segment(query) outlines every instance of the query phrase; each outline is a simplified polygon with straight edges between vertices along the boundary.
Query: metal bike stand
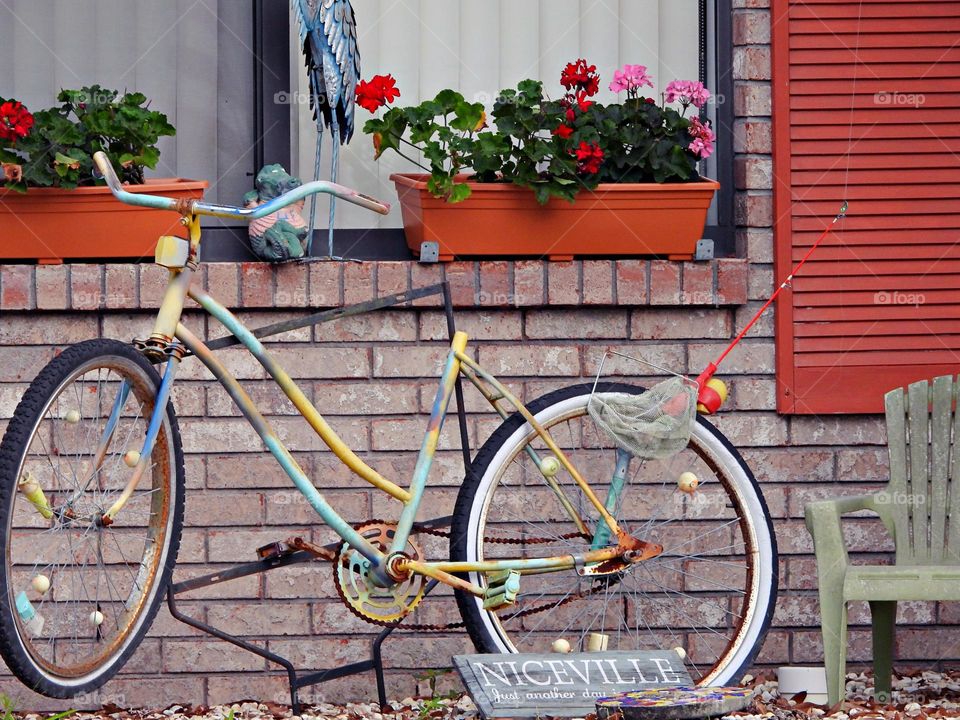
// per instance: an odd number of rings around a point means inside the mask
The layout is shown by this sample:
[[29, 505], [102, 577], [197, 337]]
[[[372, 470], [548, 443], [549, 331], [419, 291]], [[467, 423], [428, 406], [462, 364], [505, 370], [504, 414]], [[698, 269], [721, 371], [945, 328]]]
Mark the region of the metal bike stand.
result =
[[[305, 551], [297, 551], [287, 555], [236, 565], [221, 571], [173, 584], [168, 587], [167, 602], [170, 613], [176, 620], [281, 666], [287, 673], [293, 714], [299, 715], [301, 708], [298, 694], [300, 689], [371, 670], [375, 672], [379, 702], [382, 710], [387, 704], [384, 672], [382, 660], [382, 644], [396, 629], [402, 629], [402, 621], [394, 626], [384, 628], [372, 641], [370, 658], [340, 667], [321, 670], [302, 675], [289, 660], [258, 645], [247, 641], [185, 614], [178, 609], [175, 599], [177, 595], [231, 580], [280, 568], [308, 562], [326, 562]], [[451, 517], [446, 517], [420, 524], [419, 528], [436, 529], [450, 526]], [[438, 581], [431, 579], [423, 590], [426, 597], [438, 585]], [[329, 544], [325, 549], [337, 550], [342, 542]]]
[[[375, 671], [380, 707], [384, 708], [387, 702], [382, 657], [382, 644], [396, 629], [402, 629], [402, 621], [381, 631], [372, 642], [371, 658], [340, 667], [301, 674], [287, 658], [182, 613], [176, 605], [175, 596], [220, 583], [288, 566], [310, 562], [327, 562], [304, 550], [298, 550], [280, 555], [237, 565], [209, 574], [171, 584], [167, 592], [167, 602], [171, 615], [180, 622], [263, 658], [282, 667], [286, 671], [290, 688], [291, 704], [294, 714], [300, 714], [298, 691], [302, 688], [371, 670]], [[256, 337], [263, 338], [339, 319], [368, 313], [436, 295], [441, 295], [450, 340], [456, 332], [449, 284], [443, 283], [382, 297], [366, 302], [320, 312], [305, 317], [269, 325], [252, 331]], [[458, 376], [455, 387], [458, 419], [465, 473], [469, 471], [471, 457], [462, 383]], [[448, 516], [414, 525], [415, 531], [441, 529], [450, 526], [452, 518]], [[210, 351], [241, 344], [236, 337], [230, 335], [206, 343]], [[438, 581], [432, 578], [425, 587], [425, 597], [437, 586]], [[342, 540], [323, 547], [333, 553], [341, 547]]]

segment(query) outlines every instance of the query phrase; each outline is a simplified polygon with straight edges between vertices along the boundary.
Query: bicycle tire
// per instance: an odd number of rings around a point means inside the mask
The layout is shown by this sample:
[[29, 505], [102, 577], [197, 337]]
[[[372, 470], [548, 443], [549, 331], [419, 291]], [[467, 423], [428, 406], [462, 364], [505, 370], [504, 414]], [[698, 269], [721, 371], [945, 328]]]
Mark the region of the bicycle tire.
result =
[[[72, 697], [97, 689], [115, 675], [135, 651], [153, 621], [174, 568], [182, 529], [185, 491], [183, 456], [178, 426], [172, 403], [168, 403], [154, 450], [133, 496], [110, 527], [96, 522], [125, 484], [132, 467], [123, 461], [142, 443], [142, 432], [152, 412], [160, 378], [154, 366], [129, 345], [113, 340], [90, 340], [69, 347], [40, 371], [21, 399], [0, 444], [0, 598], [0, 653], [13, 673], [32, 690], [56, 698]], [[122, 377], [130, 381], [104, 458], [97, 470], [91, 459], [113, 402], [123, 386]], [[17, 487], [27, 474], [43, 488], [48, 518]], [[17, 610], [18, 595], [28, 598], [30, 610]], [[44, 577], [49, 589], [41, 591], [33, 580]], [[63, 550], [64, 562], [49, 556]], [[142, 556], [135, 557], [142, 533]], [[36, 616], [45, 619], [41, 625], [31, 622]]]
[[[710, 422], [699, 416], [688, 449], [657, 467], [696, 468], [702, 483], [692, 496], [678, 490], [675, 472], [657, 486], [647, 474], [653, 462], [640, 462], [614, 515], [637, 537], [663, 544], [664, 553], [605, 580], [587, 580], [573, 570], [521, 577], [519, 605], [495, 613], [483, 610], [483, 599], [459, 590], [455, 596], [465, 625], [479, 653], [501, 653], [551, 650], [553, 640], [563, 637], [575, 649], [584, 649], [589, 632], [607, 633], [610, 650], [662, 650], [682, 646], [692, 678], [704, 686], [736, 683], [753, 663], [769, 628], [776, 600], [778, 577], [776, 541], [766, 504], [752, 472], [729, 441]], [[450, 551], [452, 560], [470, 562], [494, 557], [543, 556], [587, 550], [590, 543], [582, 537], [568, 538], [577, 531], [570, 519], [545, 527], [563, 513], [540, 475], [514, 470], [528, 460], [522, 449], [531, 442], [542, 456], [543, 445], [524, 418], [516, 413], [502, 424], [480, 449], [459, 493], [453, 519]], [[613, 461], [601, 467], [599, 461], [612, 453], [585, 410], [593, 385], [587, 384], [560, 389], [530, 403], [527, 407], [547, 430], [597, 491], [597, 475], [609, 479]], [[721, 527], [730, 528], [730, 546], [704, 547], [678, 555], [698, 526], [708, 540]], [[693, 619], [696, 613], [709, 620], [710, 628], [661, 627], [671, 615], [682, 616]], [[678, 523], [672, 527], [640, 516], [655, 505], [657, 513], [676, 510]], [[559, 431], [561, 423], [579, 426], [568, 437], [588, 438], [583, 448], [573, 449]], [[597, 392], [641, 393], [643, 388], [617, 383], [599, 383]], [[742, 535], [743, 575], [726, 586], [721, 579], [738, 576], [737, 531]], [[627, 517], [627, 502], [638, 495], [637, 518]], [[575, 494], [580, 513], [597, 510]], [[577, 616], [578, 611], [587, 621], [568, 639]], [[597, 609], [592, 616], [574, 608], [589, 603]], [[480, 573], [464, 575], [481, 586], [486, 582]], [[537, 538], [546, 533], [537, 544], [522, 545], [523, 536]], [[734, 507], [733, 520], [723, 519], [729, 503]], [[652, 607], [660, 612], [655, 618], [644, 612]], [[717, 510], [722, 521], [709, 517], [710, 510]], [[720, 573], [701, 577], [691, 571]], [[513, 544], [504, 541], [511, 533], [517, 537]], [[709, 503], [697, 509], [698, 497]], [[620, 618], [606, 618], [611, 609]], [[717, 607], [725, 611], [717, 622]], [[711, 551], [717, 558], [708, 566]], [[556, 578], [550, 586], [543, 578]], [[565, 488], [577, 489], [570, 480]]]

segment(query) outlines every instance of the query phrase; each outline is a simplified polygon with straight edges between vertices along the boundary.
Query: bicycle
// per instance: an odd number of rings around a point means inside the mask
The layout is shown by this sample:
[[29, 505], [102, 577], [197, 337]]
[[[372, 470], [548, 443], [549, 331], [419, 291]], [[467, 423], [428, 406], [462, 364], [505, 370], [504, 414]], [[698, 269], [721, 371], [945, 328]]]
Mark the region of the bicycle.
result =
[[[525, 404], [468, 354], [466, 333], [454, 333], [412, 479], [404, 488], [372, 469], [345, 444], [250, 330], [208, 293], [191, 287], [201, 241], [200, 216], [256, 219], [315, 193], [327, 193], [384, 215], [390, 206], [338, 185], [313, 181], [254, 210], [126, 193], [103, 154], [96, 161], [116, 199], [132, 205], [179, 211], [189, 238], [161, 237], [155, 260], [171, 275], [151, 336], [131, 343], [102, 339], [73, 344], [42, 369], [21, 400], [0, 445], [0, 598], [0, 652], [13, 672], [36, 692], [66, 698], [100, 687], [122, 667], [147, 632], [173, 574], [182, 527], [185, 493], [183, 452], [171, 390], [181, 363], [192, 356], [204, 364], [233, 400], [310, 505], [344, 542], [334, 552], [298, 541], [319, 559], [334, 562], [340, 594], [350, 610], [376, 625], [396, 623], [415, 609], [432, 579], [452, 587], [467, 631], [480, 652], [548, 651], [559, 638], [582, 650], [593, 632], [605, 636], [611, 649], [681, 649], [693, 678], [701, 685], [735, 682], [752, 664], [770, 624], [777, 587], [777, 552], [769, 514], [755, 477], [733, 445], [703, 417], [697, 416], [685, 448], [657, 461], [634, 457], [599, 430], [589, 411], [590, 400], [641, 395], [642, 387], [604, 381], [567, 387]], [[179, 320], [189, 297], [250, 351], [332, 452], [361, 479], [403, 504], [397, 519], [354, 527], [345, 522], [301, 469], [243, 389], [207, 346]], [[427, 559], [421, 549], [415, 520], [454, 387], [462, 378], [476, 388], [504, 421], [474, 456], [452, 515], [449, 559]], [[677, 480], [695, 473], [695, 491]]]

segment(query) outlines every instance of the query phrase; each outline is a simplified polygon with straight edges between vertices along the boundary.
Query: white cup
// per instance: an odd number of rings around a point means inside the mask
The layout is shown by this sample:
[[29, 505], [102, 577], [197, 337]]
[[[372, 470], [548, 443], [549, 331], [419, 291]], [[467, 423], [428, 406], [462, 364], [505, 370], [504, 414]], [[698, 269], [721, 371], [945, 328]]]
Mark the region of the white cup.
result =
[[824, 667], [792, 667], [778, 667], [778, 679], [779, 691], [782, 696], [790, 697], [802, 692], [806, 691], [806, 701], [823, 706], [828, 702], [826, 674]]

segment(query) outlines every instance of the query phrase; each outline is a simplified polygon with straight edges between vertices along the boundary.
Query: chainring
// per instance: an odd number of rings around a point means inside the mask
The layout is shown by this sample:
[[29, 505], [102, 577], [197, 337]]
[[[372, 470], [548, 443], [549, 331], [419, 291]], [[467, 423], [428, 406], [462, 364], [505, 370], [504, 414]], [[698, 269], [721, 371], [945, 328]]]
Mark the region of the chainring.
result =
[[[345, 542], [338, 551], [333, 564], [336, 588], [342, 600], [353, 613], [367, 622], [378, 625], [393, 625], [411, 613], [424, 597], [427, 579], [424, 575], [411, 574], [404, 580], [386, 588], [380, 587], [372, 582], [369, 571], [370, 562]], [[374, 546], [384, 552], [389, 552], [397, 525], [393, 523], [374, 521], [357, 526], [357, 531]], [[411, 560], [423, 560], [423, 554], [420, 548], [412, 539], [408, 539], [404, 552]]]

